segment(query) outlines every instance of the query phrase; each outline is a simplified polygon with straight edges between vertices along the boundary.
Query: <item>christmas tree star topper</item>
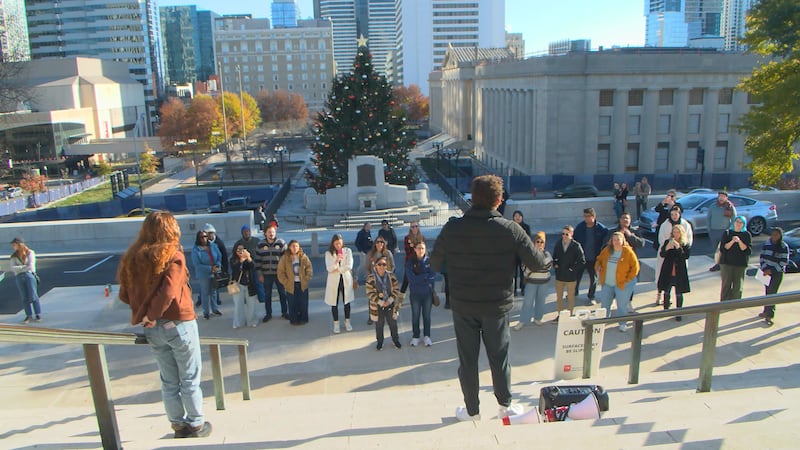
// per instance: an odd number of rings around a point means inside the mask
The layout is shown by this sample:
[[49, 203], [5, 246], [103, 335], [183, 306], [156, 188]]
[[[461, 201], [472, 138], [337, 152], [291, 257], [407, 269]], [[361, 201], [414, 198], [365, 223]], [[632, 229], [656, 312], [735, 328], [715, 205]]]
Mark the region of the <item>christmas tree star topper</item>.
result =
[[366, 47], [368, 39], [363, 36], [363, 34], [361, 34], [357, 40], [358, 46], [361, 47]]

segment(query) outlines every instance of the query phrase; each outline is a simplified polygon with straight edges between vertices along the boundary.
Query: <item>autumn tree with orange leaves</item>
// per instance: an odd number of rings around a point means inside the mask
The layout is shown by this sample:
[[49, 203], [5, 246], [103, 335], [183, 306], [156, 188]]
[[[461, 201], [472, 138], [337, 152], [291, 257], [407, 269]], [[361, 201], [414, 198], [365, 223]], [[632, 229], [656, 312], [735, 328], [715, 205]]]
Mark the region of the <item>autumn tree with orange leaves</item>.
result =
[[411, 122], [418, 122], [427, 119], [429, 115], [429, 98], [423, 95], [418, 85], [412, 83], [409, 87], [401, 86], [393, 88], [393, 95], [395, 102], [395, 114], [403, 112], [407, 120]]
[[279, 90], [272, 92], [266, 90], [262, 90], [257, 94], [256, 99], [257, 104], [261, 112], [262, 121], [268, 123], [289, 121], [293, 120], [304, 121], [308, 119], [308, 109], [306, 103], [301, 95], [297, 94], [292, 94], [284, 90]]
[[187, 108], [181, 100], [173, 97], [168, 99], [161, 107], [159, 111], [160, 117], [160, 127], [157, 133], [160, 139], [163, 149], [175, 151], [177, 150], [174, 143], [178, 141], [184, 141], [188, 139], [187, 118]]

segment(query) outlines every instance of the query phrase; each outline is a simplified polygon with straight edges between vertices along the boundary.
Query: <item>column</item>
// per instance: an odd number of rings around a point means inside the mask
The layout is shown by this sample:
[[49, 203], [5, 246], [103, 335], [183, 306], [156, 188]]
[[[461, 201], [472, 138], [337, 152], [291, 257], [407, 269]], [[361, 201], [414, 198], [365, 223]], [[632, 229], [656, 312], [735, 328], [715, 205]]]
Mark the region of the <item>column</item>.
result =
[[655, 167], [655, 154], [658, 140], [657, 136], [659, 115], [659, 87], [652, 87], [645, 90], [644, 104], [642, 108], [641, 121], [641, 133], [639, 161], [639, 171], [646, 174], [654, 173]]
[[674, 113], [672, 114], [674, 125], [673, 139], [670, 145], [669, 172], [674, 173], [685, 172], [685, 160], [688, 137], [687, 133], [689, 113], [689, 89], [685, 88], [678, 88], [675, 93], [674, 109]]
[[[614, 93], [614, 102], [612, 120], [612, 135], [609, 168], [610, 173], [614, 174], [619, 173], [624, 173], [625, 169], [625, 153], [627, 149], [627, 144], [628, 98], [629, 89], [617, 89]], [[601, 186], [600, 189], [606, 189]]]
[[[714, 172], [714, 155], [716, 148], [717, 136], [718, 108], [719, 88], [708, 88], [704, 95], [704, 104], [702, 121], [701, 126], [701, 146], [706, 149], [703, 163], [705, 168], [705, 172], [710, 180], [710, 174]], [[726, 164], [727, 169], [723, 171], [730, 171], [731, 167]]]

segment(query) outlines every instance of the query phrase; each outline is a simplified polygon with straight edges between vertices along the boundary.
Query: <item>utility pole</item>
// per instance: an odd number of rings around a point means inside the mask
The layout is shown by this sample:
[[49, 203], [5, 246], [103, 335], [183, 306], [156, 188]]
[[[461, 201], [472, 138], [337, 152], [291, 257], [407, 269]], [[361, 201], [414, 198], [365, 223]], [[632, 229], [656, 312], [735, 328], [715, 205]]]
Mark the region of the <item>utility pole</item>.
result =
[[137, 118], [136, 123], [134, 127], [133, 134], [133, 144], [136, 161], [137, 171], [138, 187], [140, 198], [140, 207], [141, 215], [145, 217], [145, 209], [143, 193], [141, 169], [141, 165], [139, 153], [137, 143], [137, 136], [139, 132], [140, 128], [140, 120], [144, 120], [146, 114], [142, 113]]
[[223, 118], [224, 145], [226, 156], [226, 162], [230, 164], [231, 160], [228, 145], [228, 136], [226, 114], [224, 98], [224, 90], [222, 78], [223, 78], [221, 61], [218, 62], [219, 74], [220, 85], [221, 99]]
[[242, 83], [241, 66], [237, 64], [237, 69], [239, 85], [240, 104], [241, 112], [242, 135], [243, 141], [243, 152], [247, 151], [246, 128], [244, 113], [244, 105], [243, 96]]

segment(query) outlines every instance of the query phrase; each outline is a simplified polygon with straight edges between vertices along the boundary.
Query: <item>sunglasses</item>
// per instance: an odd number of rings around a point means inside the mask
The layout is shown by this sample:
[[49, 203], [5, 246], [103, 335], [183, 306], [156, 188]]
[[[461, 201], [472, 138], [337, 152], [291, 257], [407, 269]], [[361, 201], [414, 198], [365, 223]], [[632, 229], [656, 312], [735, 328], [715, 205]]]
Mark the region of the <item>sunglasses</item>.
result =
[[419, 228], [418, 225], [413, 225], [411, 226], [409, 227], [411, 228]]
[[563, 233], [560, 235], [564, 236], [568, 236], [571, 234], [567, 233]]
[[535, 240], [534, 239], [534, 243], [544, 243], [544, 241], [542, 240], [537, 240], [539, 239]]
[[385, 263], [380, 263], [376, 264], [376, 266], [387, 266], [387, 264]]
[[202, 234], [200, 235], [198, 236], [202, 238], [206, 238], [209, 237], [205, 234]]

